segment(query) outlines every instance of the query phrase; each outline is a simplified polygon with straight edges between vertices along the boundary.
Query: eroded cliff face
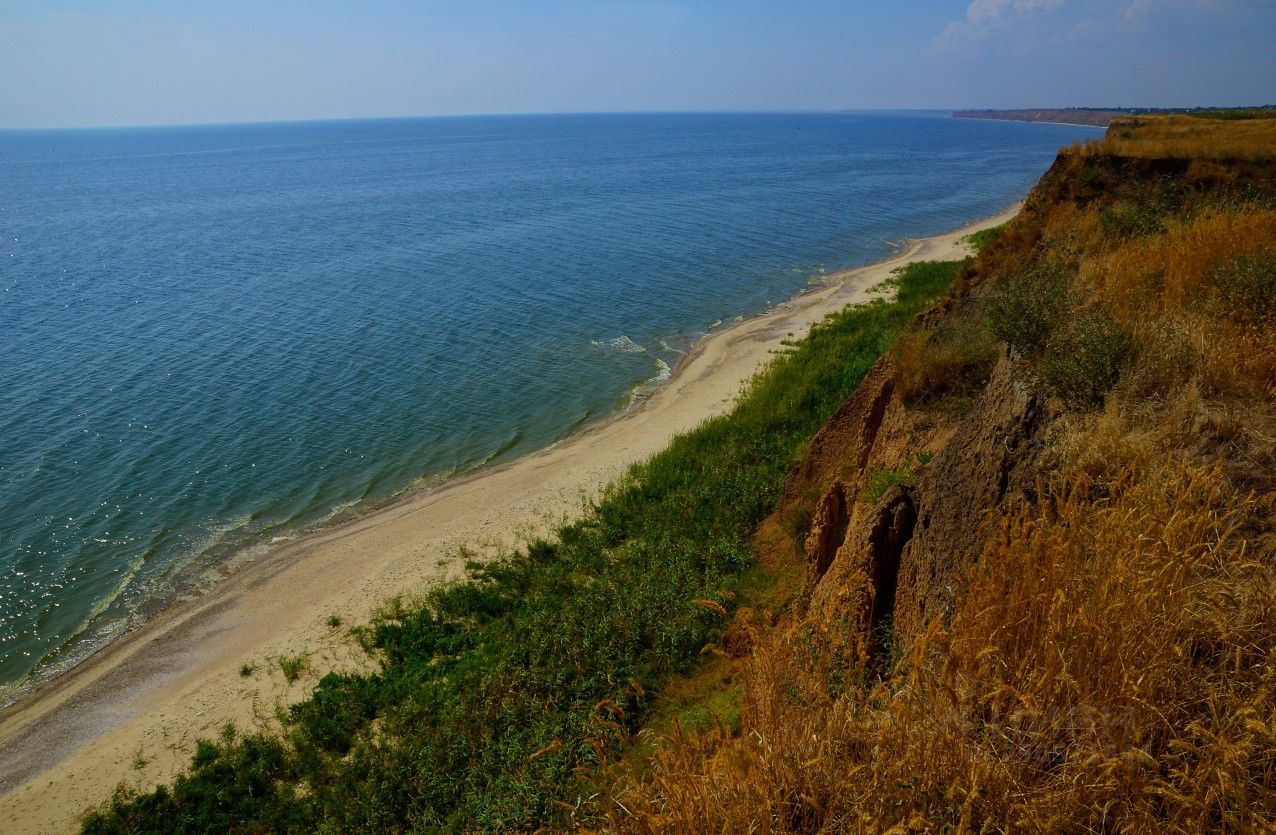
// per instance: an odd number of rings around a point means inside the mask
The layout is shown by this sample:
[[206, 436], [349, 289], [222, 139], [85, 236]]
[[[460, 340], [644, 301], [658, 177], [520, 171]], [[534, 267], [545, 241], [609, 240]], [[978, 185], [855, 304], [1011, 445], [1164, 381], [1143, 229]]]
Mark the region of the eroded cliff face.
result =
[[914, 320], [807, 447], [755, 539], [765, 567], [805, 571], [795, 603], [760, 625], [738, 677], [742, 691], [739, 731], [672, 738], [625, 798], [625, 809], [650, 809], [639, 831], [1268, 831], [1276, 819], [1276, 706], [1276, 348], [1276, 121], [1235, 125], [1171, 118], [1115, 123], [1104, 144], [1065, 149], [1009, 226], [982, 239], [979, 255], [963, 265], [946, 300]]
[[[989, 532], [989, 521], [1035, 498], [1050, 466], [1042, 457], [1067, 406], [1045, 392], [1033, 369], [1004, 342], [971, 395], [938, 403], [910, 403], [894, 354], [884, 357], [810, 444], [807, 454], [790, 473], [772, 525], [792, 531], [806, 557], [807, 575], [802, 600], [806, 612], [827, 623], [843, 625], [863, 656], [872, 657], [887, 636], [907, 647], [936, 619], [947, 622], [964, 572], [977, 561]], [[995, 259], [977, 259], [959, 278], [953, 294], [941, 305], [917, 317], [910, 330], [933, 335], [980, 307], [973, 299], [987, 281], [1055, 259], [1074, 271], [1073, 256], [1051, 225], [1072, 224], [1097, 205], [1104, 235], [1133, 236], [1152, 234], [1183, 204], [1209, 194], [1220, 203], [1271, 190], [1270, 166], [1256, 163], [1112, 156], [1100, 160], [1063, 152], [1029, 197], [1019, 217], [1005, 231]]]
[[[894, 385], [890, 358], [884, 359], [813, 442], [809, 454], [789, 477], [778, 514], [798, 515], [809, 496], [817, 495], [804, 545], [807, 566], [806, 597], [812, 610], [826, 621], [845, 623], [867, 655], [875, 651], [888, 624], [905, 643], [922, 633], [931, 618], [944, 616], [953, 604], [957, 571], [977, 557], [984, 535], [981, 529], [990, 511], [1033, 497], [1039, 453], [1053, 417], [1044, 400], [1015, 378], [1011, 357], [1003, 356], [968, 414], [956, 416], [906, 408]], [[872, 489], [876, 474], [886, 474], [887, 480], [901, 479], [883, 491]]]

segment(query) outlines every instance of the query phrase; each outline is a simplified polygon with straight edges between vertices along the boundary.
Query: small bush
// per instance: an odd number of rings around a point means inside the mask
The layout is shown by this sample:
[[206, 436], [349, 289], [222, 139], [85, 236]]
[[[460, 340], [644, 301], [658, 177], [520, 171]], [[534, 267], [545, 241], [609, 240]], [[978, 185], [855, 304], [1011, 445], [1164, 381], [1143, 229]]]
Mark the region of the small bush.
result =
[[1008, 344], [1020, 354], [1029, 357], [1036, 355], [1044, 346], [1055, 320], [1063, 309], [1070, 277], [1061, 267], [1049, 265], [997, 281], [990, 286], [982, 300], [988, 331], [998, 339]]
[[1039, 366], [1040, 376], [1049, 388], [1070, 406], [1083, 408], [1100, 404], [1104, 395], [1117, 381], [1132, 356], [1131, 341], [1106, 312], [1098, 309], [1086, 309], [1078, 312], [1052, 336]]
[[986, 382], [997, 356], [997, 344], [982, 316], [971, 310], [948, 317], [932, 332], [919, 330], [904, 333], [897, 342], [892, 354], [896, 381], [901, 396], [906, 404], [914, 405], [955, 395], [962, 396], [971, 394]]
[[263, 819], [270, 820], [276, 831], [302, 831], [306, 829], [298, 812], [307, 806], [286, 781], [293, 775], [283, 748], [278, 741], [263, 735], [256, 734], [240, 739], [222, 739], [220, 743], [200, 739], [189, 772], [178, 777], [171, 787], [161, 787], [150, 793], [137, 795], [122, 787], [104, 809], [91, 813], [83, 822], [83, 832], [91, 833], [244, 831], [244, 822]]
[[1206, 272], [1205, 281], [1208, 289], [1207, 304], [1219, 314], [1242, 320], [1259, 320], [1266, 323], [1276, 318], [1276, 250], [1270, 250], [1256, 255], [1241, 255]]
[[1122, 377], [1122, 385], [1133, 398], [1164, 398], [1199, 371], [1204, 358], [1194, 344], [1191, 329], [1198, 323], [1190, 320], [1167, 319], [1142, 325], [1137, 336], [1137, 349]]
[[309, 654], [304, 652], [293, 656], [282, 656], [277, 659], [278, 664], [286, 679], [290, 684], [299, 679], [309, 667]]
[[243, 677], [248, 677], [252, 675], [255, 670], [255, 665], [246, 661], [239, 669], [239, 674]]
[[788, 529], [799, 552], [803, 549], [806, 537], [809, 531], [813, 515], [813, 506], [809, 504], [804, 504], [793, 511], [788, 520]]
[[871, 469], [867, 476], [865, 486], [861, 494], [861, 499], [870, 504], [876, 504], [890, 488], [896, 485], [912, 485], [914, 481], [914, 476], [909, 465], [906, 463], [896, 470], [880, 469]]
[[1163, 216], [1150, 204], [1141, 201], [1132, 203], [1121, 203], [1111, 206], [1102, 207], [1099, 211], [1098, 217], [1101, 229], [1108, 236], [1121, 239], [1165, 233], [1166, 228]]
[[374, 679], [357, 676], [344, 677], [330, 672], [320, 680], [312, 697], [291, 707], [290, 714], [295, 726], [294, 741], [299, 751], [313, 746], [323, 751], [343, 755], [349, 751], [360, 729], [377, 714], [377, 689], [379, 682]]

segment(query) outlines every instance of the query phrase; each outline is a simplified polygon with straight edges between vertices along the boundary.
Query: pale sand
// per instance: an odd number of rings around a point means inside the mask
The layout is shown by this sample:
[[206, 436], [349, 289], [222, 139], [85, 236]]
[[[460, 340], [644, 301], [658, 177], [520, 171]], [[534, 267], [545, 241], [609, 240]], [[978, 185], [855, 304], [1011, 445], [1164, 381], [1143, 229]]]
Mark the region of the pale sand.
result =
[[[460, 573], [459, 547], [471, 543], [512, 543], [530, 531], [546, 531], [550, 522], [579, 514], [585, 501], [634, 463], [663, 449], [675, 435], [729, 409], [744, 385], [788, 338], [799, 337], [828, 314], [870, 297], [868, 291], [908, 261], [956, 259], [969, 253], [961, 237], [1011, 218], [1017, 206], [997, 216], [941, 236], [911, 242], [889, 260], [830, 276], [824, 285], [700, 341], [665, 384], [634, 408], [547, 449], [417, 495], [358, 520], [292, 542], [243, 567], [198, 600], [175, 605], [0, 715], [0, 830], [7, 832], [62, 832], [74, 829], [83, 812], [101, 803], [122, 780], [145, 788], [172, 777], [188, 760], [197, 737], [211, 737], [229, 720], [244, 729], [271, 715], [276, 705], [304, 697], [315, 681], [313, 672], [289, 687], [273, 659], [309, 649], [315, 673], [360, 662], [361, 654], [325, 622], [338, 613], [347, 625], [362, 622], [387, 598]], [[240, 676], [245, 662], [257, 666], [252, 676]]]

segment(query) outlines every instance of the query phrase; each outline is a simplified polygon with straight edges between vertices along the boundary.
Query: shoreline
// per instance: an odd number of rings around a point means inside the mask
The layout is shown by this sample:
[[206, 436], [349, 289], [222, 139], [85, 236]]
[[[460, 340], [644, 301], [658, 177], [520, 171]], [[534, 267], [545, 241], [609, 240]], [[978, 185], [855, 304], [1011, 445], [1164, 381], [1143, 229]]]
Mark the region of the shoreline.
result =
[[955, 115], [951, 118], [961, 119], [971, 121], [987, 121], [1028, 124], [1058, 125], [1093, 129], [1107, 132], [1107, 125], [1103, 126], [1079, 123], [1042, 120], [1016, 119], [996, 117], [964, 116], [957, 116]]
[[[144, 787], [166, 780], [188, 763], [195, 739], [214, 735], [228, 720], [245, 729], [270, 719], [275, 705], [305, 697], [316, 679], [311, 673], [292, 685], [281, 680], [275, 659], [309, 651], [316, 672], [360, 663], [359, 651], [325, 622], [335, 614], [347, 624], [361, 623], [386, 599], [462, 574], [461, 547], [477, 545], [482, 554], [552, 530], [559, 521], [578, 514], [588, 501], [631, 464], [663, 449], [674, 436], [730, 408], [741, 388], [786, 339], [800, 336], [825, 315], [870, 297], [867, 291], [909, 261], [961, 258], [966, 234], [1009, 220], [1018, 211], [1019, 203], [997, 214], [933, 237], [907, 241], [894, 253], [878, 262], [833, 273], [781, 303], [703, 337], [676, 363], [667, 380], [620, 412], [583, 427], [547, 447], [407, 495], [357, 517], [307, 532], [246, 563], [197, 599], [172, 602], [72, 668], [36, 686], [0, 712], [0, 827], [8, 831], [66, 831], [86, 810], [103, 802], [122, 779]], [[255, 667], [250, 676], [239, 675], [243, 664]]]

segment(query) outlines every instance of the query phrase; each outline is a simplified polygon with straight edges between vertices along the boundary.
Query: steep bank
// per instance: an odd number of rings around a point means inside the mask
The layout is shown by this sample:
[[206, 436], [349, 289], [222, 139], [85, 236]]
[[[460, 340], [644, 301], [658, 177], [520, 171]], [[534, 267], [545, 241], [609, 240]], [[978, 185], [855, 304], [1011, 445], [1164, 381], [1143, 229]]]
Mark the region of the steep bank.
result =
[[764, 540], [771, 548], [800, 550], [807, 565], [801, 596], [783, 620], [758, 641], [737, 685], [742, 691], [737, 727], [666, 737], [644, 769], [617, 784], [608, 820], [619, 831], [731, 831], [1250, 831], [1272, 826], [1276, 815], [1276, 391], [1276, 120], [1218, 123], [1179, 117], [1114, 121], [1106, 142], [1066, 150], [1030, 195], [1021, 214], [988, 242], [943, 303], [918, 318], [811, 443], [763, 530], [793, 532]]
[[[238, 573], [200, 601], [165, 612], [148, 625], [6, 713], [0, 731], [5, 794], [1, 819], [6, 830], [66, 831], [84, 811], [99, 804], [122, 779], [146, 786], [168, 779], [188, 762], [196, 737], [212, 737], [229, 720], [251, 729], [259, 716], [271, 718], [276, 702], [290, 703], [307, 695], [320, 671], [361, 664], [361, 653], [340, 638], [343, 630], [329, 626], [329, 617], [360, 624], [387, 597], [460, 572], [457, 549], [465, 544], [510, 543], [522, 532], [547, 530], [551, 522], [580, 510], [583, 502], [632, 464], [664, 448], [674, 435], [728, 409], [742, 386], [791, 336], [801, 334], [827, 314], [858, 300], [902, 263], [920, 259], [952, 259], [966, 253], [962, 238], [974, 228], [910, 244], [898, 258], [835, 277], [829, 285], [703, 341], [668, 383], [643, 404], [622, 417], [536, 455], [424, 495], [357, 522], [283, 548]], [[293, 682], [285, 681], [277, 662], [311, 652], [309, 671]]]

